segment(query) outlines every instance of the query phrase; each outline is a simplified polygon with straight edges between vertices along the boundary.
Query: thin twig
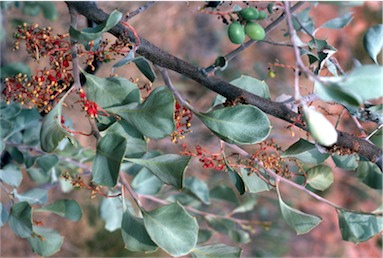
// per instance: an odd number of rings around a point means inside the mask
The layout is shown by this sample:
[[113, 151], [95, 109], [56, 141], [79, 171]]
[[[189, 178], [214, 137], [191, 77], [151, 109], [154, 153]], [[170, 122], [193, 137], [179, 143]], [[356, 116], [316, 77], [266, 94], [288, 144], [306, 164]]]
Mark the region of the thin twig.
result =
[[[77, 41], [71, 38], [71, 40], [72, 48], [71, 46], [72, 64], [73, 68], [72, 73], [73, 71], [74, 84], [73, 84], [77, 90], [81, 89], [80, 74], [79, 64], [78, 57], [78, 52]], [[68, 4], [69, 14], [70, 14], [71, 26], [75, 29], [77, 29], [77, 14], [76, 10], [69, 5]]]
[[146, 3], [135, 10], [131, 12], [126, 15], [125, 21], [128, 21], [129, 20], [135, 16], [143, 12], [154, 5], [155, 3], [156, 5], [156, 1], [150, 1]]

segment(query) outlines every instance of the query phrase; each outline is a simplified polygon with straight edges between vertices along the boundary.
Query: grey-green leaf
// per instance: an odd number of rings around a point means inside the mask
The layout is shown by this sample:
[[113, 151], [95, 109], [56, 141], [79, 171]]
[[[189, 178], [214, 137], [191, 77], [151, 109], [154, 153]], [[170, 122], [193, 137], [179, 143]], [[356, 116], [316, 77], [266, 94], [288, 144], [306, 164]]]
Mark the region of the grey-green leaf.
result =
[[223, 244], [213, 244], [215, 245], [210, 245], [198, 246], [194, 248], [192, 253], [192, 257], [197, 258], [217, 258], [226, 257], [231, 258], [236, 257], [240, 257], [242, 251], [241, 248], [237, 247], [230, 246]]
[[227, 201], [231, 202], [235, 204], [238, 204], [238, 200], [235, 193], [232, 188], [229, 187], [223, 184], [220, 184], [214, 188], [210, 191], [210, 198], [212, 198], [220, 200]]
[[160, 247], [171, 255], [176, 256], [181, 256], [190, 253], [196, 245], [198, 234], [198, 224], [195, 218], [190, 215], [179, 203], [173, 203], [148, 212], [143, 211], [144, 225], [151, 239]]
[[44, 189], [37, 188], [33, 188], [30, 190], [22, 193], [18, 193], [15, 188], [14, 193], [15, 197], [20, 201], [25, 201], [29, 203], [30, 204], [38, 204], [43, 205], [47, 202], [48, 196], [48, 190]]
[[87, 95], [88, 99], [96, 102], [100, 107], [105, 108], [115, 106], [119, 106], [128, 104], [133, 103], [140, 103], [140, 93], [137, 85], [126, 79], [122, 77], [114, 77], [102, 78], [84, 72], [87, 81]]
[[144, 225], [143, 219], [137, 218], [135, 217], [127, 211], [123, 213], [121, 228], [122, 236], [125, 244], [125, 248], [131, 251], [136, 252], [152, 252], [157, 251], [158, 247], [151, 239]]
[[382, 51], [383, 45], [383, 24], [379, 24], [369, 28], [364, 36], [363, 40], [364, 48], [375, 63], [378, 64], [377, 59], [378, 54]]
[[237, 105], [239, 106], [234, 106], [217, 109], [206, 113], [194, 113], [210, 130], [223, 140], [229, 143], [238, 144], [254, 144], [265, 140], [269, 134], [271, 129], [271, 124], [266, 114], [256, 107], [249, 105]]
[[338, 210], [339, 224], [343, 240], [352, 242], [357, 243], [366, 241], [374, 236], [383, 230], [383, 219], [382, 215], [369, 214], [365, 214], [356, 212], [351, 212], [343, 210]]
[[280, 207], [282, 215], [287, 224], [291, 226], [296, 232], [298, 235], [307, 233], [317, 226], [322, 220], [320, 217], [305, 213], [289, 206], [282, 200], [278, 187], [277, 186], [277, 190], [279, 201]]
[[3, 203], [0, 202], [0, 227], [1, 227], [8, 221], [9, 215], [8, 211], [7, 211], [6, 207], [4, 207]]
[[255, 173], [250, 173], [250, 171], [249, 170], [244, 168], [240, 168], [241, 175], [244, 182], [249, 193], [256, 193], [265, 191], [269, 191], [272, 187], [263, 180]]
[[382, 189], [383, 180], [383, 176], [382, 172], [379, 167], [375, 164], [369, 161], [360, 161], [359, 164], [358, 168], [356, 170], [357, 175], [360, 180], [365, 184], [374, 189]]
[[67, 95], [64, 95], [61, 99], [53, 109], [48, 114], [42, 124], [40, 133], [41, 149], [46, 152], [51, 152], [55, 150], [61, 140], [63, 140], [65, 137], [69, 139], [73, 142], [74, 138], [63, 128], [61, 124], [62, 110], [63, 101], [64, 101]]
[[74, 29], [71, 25], [69, 30], [70, 36], [74, 39], [84, 43], [85, 42], [87, 42], [95, 40], [101, 37], [103, 32], [105, 32], [109, 30], [119, 23], [121, 19], [123, 14], [115, 9], [109, 16], [107, 20], [93, 28], [87, 28], [81, 31]]
[[105, 229], [111, 232], [116, 230], [120, 228], [121, 226], [122, 219], [123, 213], [123, 208], [121, 198], [106, 198], [104, 197], [101, 202], [100, 207], [100, 216], [105, 222]]
[[25, 63], [19, 62], [11, 62], [13, 63], [9, 63], [1, 67], [0, 72], [1, 76], [0, 74], [1, 79], [3, 79], [7, 77], [14, 76], [20, 73], [25, 74], [26, 74], [29, 76], [31, 76], [31, 70], [29, 66]]
[[156, 75], [154, 71], [150, 65], [147, 59], [141, 56], [139, 57], [137, 57], [132, 60], [136, 65], [139, 70], [144, 74], [146, 78], [150, 80], [152, 82], [154, 82], [156, 78]]
[[[230, 85], [231, 84], [239, 88], [247, 91], [261, 97], [270, 99], [270, 93], [269, 88], [265, 81], [262, 81], [252, 77], [244, 75], [241, 75], [240, 77], [230, 81]], [[223, 103], [226, 101], [226, 98], [220, 95], [217, 95], [213, 103], [213, 107]]]
[[357, 168], [358, 167], [359, 157], [359, 156], [355, 154], [345, 155], [339, 155], [335, 153], [333, 155], [332, 153], [332, 158], [337, 167], [339, 167], [348, 170], [353, 170]]
[[183, 179], [184, 173], [187, 167], [191, 157], [177, 155], [175, 154], [167, 154], [161, 155], [153, 158], [145, 159], [131, 159], [129, 158], [124, 160], [146, 167], [148, 169], [156, 176], [165, 183], [173, 186], [179, 189], [183, 189]]
[[108, 134], [101, 138], [97, 145], [97, 150], [95, 159], [94, 159], [92, 168], [93, 174], [93, 181], [97, 184], [112, 187], [117, 183], [118, 175], [119, 175], [121, 162], [126, 148], [126, 139], [120, 135], [114, 134]]
[[307, 183], [312, 187], [317, 190], [323, 191], [325, 190], [333, 183], [334, 179], [333, 173], [331, 168], [325, 165], [319, 165], [314, 167], [307, 170]]
[[63, 243], [64, 239], [58, 232], [52, 229], [35, 226], [33, 228], [34, 233], [32, 236], [28, 237], [28, 241], [31, 246], [33, 251], [38, 254], [45, 257], [50, 256], [54, 254], [59, 251]]
[[32, 229], [32, 207], [26, 202], [18, 202], [20, 203], [15, 203], [11, 208], [9, 216], [9, 225], [13, 232], [18, 236], [22, 238], [26, 238], [30, 236], [31, 236], [33, 230]]
[[56, 214], [64, 218], [68, 219], [72, 221], [76, 221], [80, 220], [82, 216], [82, 212], [80, 207], [78, 203], [74, 200], [62, 199], [63, 200], [58, 200], [50, 204], [36, 210], [36, 211], [45, 212], [51, 212]]
[[150, 195], [155, 195], [155, 194], [159, 193], [163, 185], [163, 182], [151, 172], [147, 168], [143, 167], [134, 178], [131, 184], [132, 188], [134, 189], [136, 193]]
[[109, 112], [115, 113], [132, 124], [143, 134], [148, 137], [156, 139], [160, 139], [172, 134], [175, 128], [175, 124], [173, 116], [175, 99], [173, 95], [169, 89], [165, 87], [159, 87], [154, 89], [145, 101], [139, 105], [128, 105], [113, 107], [106, 109]]
[[200, 200], [205, 204], [210, 204], [210, 200], [209, 191], [207, 184], [201, 180], [195, 177], [190, 177], [186, 179], [185, 180], [185, 189], [189, 190], [192, 193]]
[[341, 16], [328, 21], [319, 27], [322, 27], [320, 28], [338, 29], [342, 28], [346, 26], [350, 23], [353, 18], [353, 16], [351, 12], [347, 12], [349, 13], [346, 13]]
[[18, 187], [21, 182], [23, 177], [19, 167], [13, 164], [8, 164], [1, 168], [0, 170], [0, 180], [11, 186], [16, 187]]
[[303, 162], [314, 164], [319, 164], [321, 163], [328, 158], [329, 154], [319, 152], [319, 151], [315, 145], [303, 139], [300, 139], [288, 148], [281, 156], [282, 158], [291, 157], [296, 158], [302, 161]]

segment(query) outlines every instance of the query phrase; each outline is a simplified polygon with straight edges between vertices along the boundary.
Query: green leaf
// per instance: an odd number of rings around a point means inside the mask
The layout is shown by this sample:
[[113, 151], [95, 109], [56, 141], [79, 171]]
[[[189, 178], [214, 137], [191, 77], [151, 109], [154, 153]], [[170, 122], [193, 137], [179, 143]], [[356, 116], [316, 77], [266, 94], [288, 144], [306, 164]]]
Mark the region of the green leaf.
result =
[[13, 164], [7, 164], [1, 169], [0, 170], [0, 180], [11, 186], [16, 187], [18, 187], [19, 186], [21, 182], [23, 177], [19, 167]]
[[366, 241], [374, 236], [383, 230], [383, 219], [382, 215], [367, 214], [355, 212], [351, 212], [343, 210], [338, 210], [339, 224], [343, 240], [352, 242], [357, 243]]
[[109, 112], [115, 113], [132, 124], [143, 134], [148, 137], [156, 139], [160, 139], [172, 134], [175, 128], [175, 123], [173, 117], [175, 99], [173, 95], [169, 89], [165, 87], [159, 87], [154, 89], [144, 102], [138, 106], [133, 104], [109, 108], [105, 109]]
[[26, 202], [18, 202], [20, 203], [15, 203], [11, 208], [9, 216], [9, 225], [13, 232], [18, 236], [22, 238], [26, 238], [30, 236], [31, 236], [33, 230], [32, 229], [32, 209], [30, 205]]
[[63, 200], [58, 200], [50, 204], [36, 210], [36, 211], [43, 212], [51, 212], [56, 214], [64, 218], [68, 219], [72, 221], [78, 221], [80, 220], [82, 216], [82, 212], [80, 207], [78, 203], [74, 200], [62, 199]]
[[143, 219], [137, 218], [132, 215], [128, 212], [124, 212], [122, 219], [121, 229], [123, 240], [125, 244], [125, 248], [131, 251], [136, 252], [152, 252], [157, 251], [158, 247], [151, 239], [144, 225]]
[[339, 167], [348, 170], [353, 170], [357, 168], [358, 166], [359, 156], [355, 154], [345, 155], [339, 155], [335, 153], [333, 155], [332, 153], [332, 158], [337, 167]]
[[372, 99], [377, 99], [383, 96], [383, 91], [381, 91], [383, 67], [375, 65], [364, 65], [356, 68], [348, 74], [335, 83], [351, 92], [354, 96], [359, 98], [361, 102]]
[[101, 138], [97, 145], [97, 149], [96, 156], [94, 159], [92, 167], [93, 178], [93, 182], [97, 184], [112, 187], [116, 185], [119, 174], [121, 162], [125, 152], [126, 146], [126, 139], [120, 135], [114, 134], [108, 134]]
[[369, 28], [364, 36], [363, 40], [364, 48], [375, 63], [378, 64], [377, 59], [378, 54], [382, 51], [383, 45], [383, 24], [379, 24]]
[[4, 208], [4, 206], [0, 201], [0, 227], [1, 227], [8, 221], [9, 215], [8, 211], [7, 210], [5, 206]]
[[184, 173], [187, 167], [191, 157], [177, 155], [175, 154], [167, 154], [161, 155], [153, 158], [145, 159], [136, 159], [128, 158], [124, 160], [146, 167], [148, 169], [156, 176], [165, 183], [173, 186], [179, 189], [183, 189], [183, 179]]
[[195, 218], [190, 215], [179, 203], [171, 203], [173, 204], [166, 205], [154, 210], [147, 212], [143, 211], [144, 225], [151, 239], [160, 247], [171, 255], [176, 256], [181, 256], [190, 253], [195, 246], [196, 246], [198, 233], [198, 224]]
[[[302, 30], [305, 34], [307, 32], [303, 30], [302, 29], [303, 26], [308, 32], [312, 34], [314, 31], [315, 27], [313, 22], [309, 13], [310, 9], [310, 6], [300, 12], [292, 19], [294, 28], [295, 30], [300, 31]], [[299, 19], [300, 23], [299, 23], [295, 20]]]
[[21, 193], [17, 193], [16, 189], [14, 190], [14, 194], [17, 199], [22, 202], [26, 201], [27, 202], [30, 204], [39, 204], [43, 205], [47, 202], [48, 196], [48, 190], [44, 189], [34, 188], [26, 192]]
[[246, 186], [248, 191], [251, 193], [256, 193], [265, 191], [269, 191], [272, 187], [263, 180], [255, 173], [251, 173], [248, 169], [240, 168], [241, 175], [244, 182]]
[[52, 168], [56, 166], [59, 160], [57, 156], [55, 155], [43, 155], [36, 158], [35, 164], [36, 164], [42, 169], [46, 172], [50, 171]]
[[141, 56], [133, 59], [132, 62], [134, 62], [139, 70], [143, 73], [144, 76], [152, 82], [154, 82], [156, 78], [156, 75], [146, 58], [145, 58]]
[[202, 243], [206, 242], [211, 238], [212, 234], [213, 234], [211, 230], [204, 229], [200, 229], [198, 233], [198, 242], [196, 243]]
[[143, 167], [134, 178], [131, 184], [132, 187], [136, 193], [147, 195], [154, 195], [160, 192], [161, 189], [163, 185], [163, 182], [151, 172], [147, 168]]
[[231, 214], [240, 213], [244, 213], [250, 211], [252, 211], [257, 203], [257, 199], [253, 196], [249, 195], [251, 196], [247, 198], [244, 198], [243, 202], [231, 212]]
[[105, 229], [111, 232], [116, 230], [120, 228], [121, 226], [122, 219], [123, 215], [123, 208], [121, 198], [106, 198], [104, 197], [101, 202], [100, 207], [100, 216], [105, 222]]
[[0, 138], [3, 139], [5, 138], [12, 133], [13, 125], [11, 122], [4, 119], [0, 119]]
[[265, 140], [269, 134], [271, 129], [271, 124], [266, 114], [256, 107], [249, 105], [238, 105], [214, 110], [207, 113], [194, 113], [210, 130], [223, 140], [229, 143], [238, 144], [254, 144]]
[[325, 165], [319, 165], [309, 169], [306, 173], [307, 173], [307, 183], [312, 187], [317, 190], [323, 191], [325, 190], [333, 183], [334, 179], [333, 173], [331, 168]]
[[220, 200], [227, 201], [231, 202], [235, 204], [238, 204], [238, 200], [234, 191], [229, 187], [223, 184], [220, 184], [210, 191], [210, 198], [212, 198]]
[[382, 173], [379, 167], [375, 164], [371, 162], [367, 161], [360, 161], [359, 164], [358, 168], [356, 170], [357, 175], [363, 183], [374, 189], [382, 189], [383, 177]]
[[108, 128], [106, 132], [108, 134], [112, 133], [120, 135], [126, 139], [126, 146], [125, 157], [136, 158], [140, 157], [147, 152], [147, 143], [144, 137], [135, 127], [125, 120], [119, 120], [114, 123], [110, 126]]
[[198, 246], [194, 248], [192, 253], [192, 257], [197, 258], [211, 258], [230, 257], [240, 257], [242, 251], [241, 248], [237, 247], [228, 246], [223, 244], [216, 244], [214, 245], [210, 245]]
[[209, 191], [207, 184], [199, 179], [195, 177], [190, 177], [185, 179], [185, 189], [189, 190], [192, 193], [200, 200], [205, 204], [210, 204], [210, 200]]
[[81, 42], [89, 42], [97, 39], [101, 37], [103, 32], [109, 31], [113, 27], [118, 24], [121, 19], [123, 14], [120, 12], [116, 10], [115, 10], [109, 15], [108, 19], [103, 22], [95, 27], [91, 28], [87, 28], [81, 31], [74, 29], [71, 25], [69, 31], [71, 38], [72, 38]]
[[33, 252], [37, 253], [39, 255], [47, 257], [52, 255], [59, 251], [63, 243], [64, 239], [58, 232], [52, 229], [35, 226], [33, 228], [34, 233], [32, 236], [28, 237], [28, 241], [32, 248]]
[[[22, 110], [19, 104], [14, 102], [9, 103], [11, 104], [5, 104], [7, 103], [3, 100], [0, 100], [0, 118], [5, 120], [9, 120], [10, 119], [18, 116]], [[2, 73], [4, 72], [0, 70], [1, 74]]]
[[279, 201], [280, 207], [282, 215], [287, 224], [291, 226], [297, 233], [298, 235], [307, 233], [309, 232], [319, 224], [322, 220], [320, 217], [309, 214], [303, 212], [293, 208], [284, 203], [281, 197], [279, 190], [277, 186], [277, 190]]
[[42, 124], [40, 135], [41, 145], [41, 149], [46, 152], [51, 152], [55, 150], [58, 145], [65, 137], [69, 139], [73, 142], [74, 138], [63, 128], [61, 124], [62, 112], [62, 108], [63, 102], [69, 93], [69, 90], [68, 93], [62, 97], [60, 101], [56, 105], [48, 114], [45, 118]]
[[27, 169], [27, 172], [29, 176], [35, 183], [39, 185], [48, 183], [50, 182], [52, 177], [52, 173], [47, 172], [42, 169], [33, 167], [31, 167]]
[[319, 27], [321, 28], [338, 29], [342, 28], [346, 26], [350, 23], [353, 18], [353, 16], [351, 12], [347, 12], [349, 13], [346, 13], [341, 16], [328, 21]]
[[[269, 88], [265, 81], [262, 81], [252, 77], [244, 75], [241, 75], [240, 77], [233, 80], [229, 83], [239, 88], [247, 91], [258, 96], [265, 98], [270, 99], [270, 93]], [[222, 104], [226, 101], [226, 98], [220, 95], [217, 95], [213, 103], [213, 107]]]
[[115, 106], [120, 106], [132, 103], [140, 103], [140, 93], [137, 85], [122, 77], [114, 77], [102, 78], [83, 72], [86, 78], [87, 88], [87, 95], [88, 99], [96, 102], [100, 107], [105, 108]]
[[296, 158], [302, 161], [303, 162], [313, 164], [319, 164], [321, 163], [328, 158], [329, 154], [319, 152], [319, 151], [315, 145], [303, 139], [300, 139], [288, 148], [281, 156], [282, 158], [293, 157], [291, 158]]
[[58, 16], [58, 13], [56, 7], [54, 3], [49, 1], [40, 1], [42, 2], [37, 2], [39, 3], [42, 10], [45, 18], [49, 20], [53, 21], [57, 20]]
[[247, 243], [250, 241], [250, 237], [248, 233], [240, 229], [235, 229], [237, 228], [237, 224], [233, 221], [228, 219], [224, 219], [211, 217], [206, 217], [209, 226], [218, 232], [222, 234], [230, 237], [230, 239], [238, 243]]
[[31, 70], [29, 66], [25, 63], [19, 62], [12, 62], [14, 63], [9, 63], [1, 67], [0, 72], [1, 76], [0, 76], [2, 80], [6, 78], [7, 77], [15, 76], [20, 73], [25, 74], [27, 74], [29, 78], [31, 75]]
[[341, 87], [340, 87], [336, 84], [323, 84], [316, 81], [315, 84], [315, 93], [323, 100], [329, 102], [336, 102], [348, 107], [349, 106], [353, 107], [357, 107], [361, 105], [360, 99], [356, 96], [352, 95], [354, 94], [350, 92], [349, 93], [347, 88]]
[[234, 185], [240, 194], [241, 195], [242, 195], [246, 192], [245, 185], [245, 184], [241, 176], [239, 176], [237, 172], [232, 169], [227, 164], [227, 166], [229, 177], [231, 181]]

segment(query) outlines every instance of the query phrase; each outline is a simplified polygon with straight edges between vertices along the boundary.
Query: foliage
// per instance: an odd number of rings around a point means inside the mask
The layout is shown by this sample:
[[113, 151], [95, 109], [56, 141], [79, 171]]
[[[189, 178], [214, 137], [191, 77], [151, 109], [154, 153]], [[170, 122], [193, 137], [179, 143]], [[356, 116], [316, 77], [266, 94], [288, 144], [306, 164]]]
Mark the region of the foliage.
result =
[[[279, 204], [280, 216], [299, 235], [320, 227], [321, 218], [286, 203], [289, 197], [281, 191], [281, 185], [288, 185], [332, 207], [338, 212], [339, 232], [344, 240], [357, 243], [369, 240], [383, 230], [382, 213], [347, 209], [331, 202], [322, 197], [324, 191], [333, 187], [334, 179], [333, 167], [337, 167], [354, 172], [356, 178], [371, 189], [382, 190], [382, 172], [376, 160], [377, 153], [366, 155], [365, 148], [354, 148], [343, 141], [345, 137], [311, 101], [320, 99], [324, 104], [336, 103], [357, 120], [374, 122], [376, 130], [362, 140], [353, 135], [354, 145], [361, 143], [375, 151], [380, 145], [368, 142], [381, 134], [382, 120], [381, 105], [374, 100], [381, 98], [382, 67], [378, 63], [377, 57], [382, 47], [382, 25], [375, 25], [368, 29], [363, 39], [364, 48], [376, 64], [362, 65], [345, 73], [333, 55], [337, 50], [326, 41], [316, 36], [320, 29], [339, 30], [349, 25], [353, 18], [352, 13], [347, 13], [316, 27], [309, 13], [312, 3], [302, 10], [296, 11], [302, 2], [293, 7], [287, 3], [269, 3], [259, 8], [235, 5], [222, 12], [219, 5], [207, 4], [198, 11], [203, 14], [218, 16], [227, 27], [229, 41], [242, 46], [224, 57], [218, 57], [224, 64], [215, 62], [211, 67], [194, 69], [194, 78], [214, 79], [217, 68], [222, 71], [232, 59], [257, 41], [267, 40], [267, 34], [285, 18], [288, 26], [285, 41], [290, 40], [296, 62], [288, 67], [294, 70], [294, 97], [288, 96], [282, 108], [280, 102], [272, 101], [268, 84], [264, 81], [245, 75], [231, 81], [229, 89], [216, 97], [207, 111], [198, 111], [173, 85], [164, 67], [175, 60], [176, 68], [183, 63], [175, 59], [152, 61], [151, 56], [161, 53], [147, 47], [147, 43], [128, 22], [130, 17], [115, 10], [96, 26], [80, 30], [75, 26], [77, 17], [72, 14], [72, 23], [67, 34], [55, 35], [52, 28], [26, 24], [19, 25], [14, 35], [16, 51], [24, 44], [29, 56], [36, 61], [48, 59], [48, 67], [34, 71], [21, 63], [8, 64], [1, 69], [3, 99], [0, 103], [1, 153], [0, 185], [9, 198], [0, 204], [0, 226], [8, 225], [18, 237], [27, 239], [33, 251], [42, 256], [50, 256], [59, 251], [64, 241], [59, 232], [34, 219], [37, 213], [52, 213], [72, 221], [79, 221], [84, 213], [76, 200], [66, 199], [53, 200], [49, 205], [47, 186], [65, 192], [88, 189], [92, 198], [101, 195], [100, 214], [108, 231], [120, 230], [125, 247], [130, 251], [150, 253], [161, 249], [173, 257], [190, 254], [194, 257], [239, 257], [242, 251], [240, 247], [252, 241], [253, 232], [279, 226], [262, 220], [246, 220], [236, 215], [254, 213], [259, 193], [274, 196]], [[302, 138], [284, 149], [270, 136], [273, 132], [273, 124], [267, 115], [276, 116], [310, 133], [312, 140]], [[95, 64], [113, 62], [113, 70], [133, 63], [148, 80], [144, 85], [120, 76], [100, 77], [95, 74]], [[186, 142], [196, 117], [221, 143], [218, 152], [214, 153], [206, 147]], [[33, 16], [42, 12], [47, 19], [56, 19], [57, 11], [51, 2], [31, 2], [22, 4], [22, 13]], [[215, 170], [228, 175], [227, 182], [215, 184], [213, 175], [203, 178], [196, 170], [191, 176], [187, 172], [194, 161], [198, 161], [205, 170]], [[164, 153], [151, 150], [149, 141], [167, 139], [182, 149], [178, 153]], [[72, 111], [80, 106], [79, 119], [89, 122], [90, 132], [81, 132], [65, 114], [64, 109]], [[301, 73], [309, 78], [315, 92], [302, 97], [299, 80]], [[86, 15], [87, 3], [68, 3], [70, 13], [77, 11], [92, 19], [90, 14]], [[77, 135], [97, 139], [91, 151], [77, 142]], [[250, 97], [263, 101], [273, 108], [268, 111], [248, 101]], [[23, 181], [27, 177], [34, 182], [35, 188], [21, 192]], [[113, 42], [103, 36], [117, 28], [120, 34]], [[214, 233], [227, 236], [233, 245], [221, 244]], [[153, 66], [157, 66], [165, 85], [154, 85], [158, 78]], [[269, 65], [269, 76], [274, 79], [276, 65]], [[287, 108], [294, 117], [278, 115]], [[231, 98], [230, 91], [242, 93], [239, 98]], [[68, 106], [70, 97], [78, 98], [76, 102]], [[87, 82], [81, 86], [80, 72]], [[82, 60], [90, 69], [80, 68]], [[216, 203], [223, 203], [224, 210], [220, 210]], [[243, 145], [251, 146], [248, 151], [242, 150]], [[151, 200], [156, 204], [152, 206], [144, 200]], [[308, 66], [301, 60], [307, 56]], [[146, 56], [136, 54], [152, 51]], [[150, 7], [144, 4], [140, 12]], [[251, 39], [244, 43], [246, 35]], [[181, 75], [185, 69], [177, 70]], [[340, 114], [338, 120], [345, 119]]]

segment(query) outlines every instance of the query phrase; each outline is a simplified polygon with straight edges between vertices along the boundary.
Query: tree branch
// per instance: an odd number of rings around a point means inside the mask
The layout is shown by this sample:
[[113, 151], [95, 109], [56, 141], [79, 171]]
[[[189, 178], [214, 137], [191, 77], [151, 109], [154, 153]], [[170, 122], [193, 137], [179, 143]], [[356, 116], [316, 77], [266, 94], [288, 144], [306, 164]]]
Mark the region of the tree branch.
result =
[[[209, 89], [225, 97], [230, 100], [234, 100], [240, 98], [244, 99], [246, 103], [256, 106], [266, 113], [290, 123], [294, 123], [299, 120], [299, 115], [291, 110], [282, 103], [272, 101], [247, 92], [231, 84], [216, 76], [206, 76], [202, 69], [176, 57], [164, 51], [143, 38], [140, 38], [141, 42], [140, 47], [137, 51], [138, 54], [143, 56], [155, 64], [175, 71], [197, 82]], [[382, 161], [382, 149], [364, 140], [345, 132], [338, 131], [338, 140], [334, 147], [338, 149], [348, 149], [355, 152], [373, 162]], [[78, 2], [75, 1], [66, 3], [76, 9], [82, 15], [98, 24], [107, 19], [108, 14], [101, 10], [92, 2]], [[132, 31], [127, 30], [120, 24], [108, 31], [115, 36], [126, 36], [135, 42], [135, 37]], [[307, 131], [307, 128], [300, 123], [295, 125]]]

